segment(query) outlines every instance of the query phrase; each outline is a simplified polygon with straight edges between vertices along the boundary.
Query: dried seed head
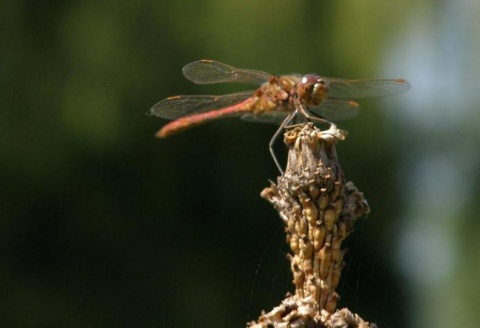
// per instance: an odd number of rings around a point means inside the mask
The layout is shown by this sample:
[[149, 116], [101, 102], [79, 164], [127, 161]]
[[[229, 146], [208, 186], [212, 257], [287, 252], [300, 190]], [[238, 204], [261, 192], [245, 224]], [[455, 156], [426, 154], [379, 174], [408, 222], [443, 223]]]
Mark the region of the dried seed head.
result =
[[[344, 265], [343, 259], [346, 249], [342, 249], [342, 241], [352, 232], [355, 220], [369, 212], [369, 207], [361, 192], [350, 182], [345, 181], [344, 176], [336, 155], [335, 144], [346, 137], [346, 132], [332, 125], [329, 130], [321, 131], [308, 122], [306, 125], [298, 126], [285, 133], [285, 141], [289, 151], [286, 171], [277, 182], [264, 190], [261, 195], [275, 206], [285, 224], [289, 244], [292, 251], [291, 260], [291, 267], [294, 279], [295, 295], [292, 300], [296, 304], [292, 309], [298, 309], [305, 305], [309, 311], [314, 309], [316, 314], [312, 319], [321, 321], [321, 327], [331, 318], [330, 314], [334, 313], [339, 296], [335, 291]], [[299, 320], [298, 311], [290, 311], [288, 316]]]

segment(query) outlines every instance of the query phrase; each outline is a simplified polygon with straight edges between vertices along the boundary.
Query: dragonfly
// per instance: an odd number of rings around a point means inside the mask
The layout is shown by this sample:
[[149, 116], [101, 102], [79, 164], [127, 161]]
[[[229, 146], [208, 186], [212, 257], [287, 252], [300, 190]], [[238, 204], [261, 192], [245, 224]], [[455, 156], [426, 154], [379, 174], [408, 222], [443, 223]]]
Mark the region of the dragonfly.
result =
[[329, 78], [313, 74], [299, 75], [295, 74], [285, 75], [274, 75], [261, 71], [252, 69], [238, 68], [215, 60], [203, 59], [185, 65], [182, 70], [185, 77], [196, 84], [241, 83], [260, 85], [256, 90], [245, 91], [223, 95], [180, 95], [169, 97], [155, 104], [150, 110], [150, 114], [166, 119], [173, 120], [157, 132], [156, 137], [164, 138], [198, 125], [222, 118], [239, 117], [250, 121], [280, 124], [279, 128], [270, 142], [269, 147], [275, 162], [280, 168], [273, 151], [273, 143], [283, 129], [295, 119], [328, 123], [354, 117], [358, 113], [360, 106], [355, 100], [363, 98], [387, 96], [399, 94], [409, 90], [410, 85], [405, 79], [351, 79]]

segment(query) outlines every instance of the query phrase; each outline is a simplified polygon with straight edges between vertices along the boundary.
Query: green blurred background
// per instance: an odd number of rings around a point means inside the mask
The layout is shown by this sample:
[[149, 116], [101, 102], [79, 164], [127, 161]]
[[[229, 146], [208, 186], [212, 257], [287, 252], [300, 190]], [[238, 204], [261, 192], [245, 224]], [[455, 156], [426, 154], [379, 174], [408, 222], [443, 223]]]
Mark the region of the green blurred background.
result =
[[175, 94], [220, 94], [242, 90], [240, 85], [197, 86], [182, 77], [181, 66], [203, 57], [219, 60], [235, 66], [263, 70], [274, 74], [298, 72], [350, 78], [375, 77], [407, 78], [413, 87], [407, 95], [361, 102], [362, 114], [340, 125], [351, 133], [337, 148], [347, 176], [365, 193], [373, 213], [360, 223], [349, 242], [348, 268], [338, 291], [343, 298], [339, 304], [384, 327], [474, 327], [478, 321], [480, 225], [478, 219], [479, 141], [480, 31], [478, 1], [381, 1], [313, 0], [137, 1], [3, 1], [0, 7], [1, 72], [0, 111], [0, 323], [1, 327], [244, 327], [247, 318], [254, 320], [262, 309], [271, 310], [291, 288], [280, 220], [271, 206], [258, 195], [278, 173], [266, 146], [276, 127], [233, 120], [214, 122], [159, 142], [153, 135], [166, 121], [144, 115], [155, 102]]

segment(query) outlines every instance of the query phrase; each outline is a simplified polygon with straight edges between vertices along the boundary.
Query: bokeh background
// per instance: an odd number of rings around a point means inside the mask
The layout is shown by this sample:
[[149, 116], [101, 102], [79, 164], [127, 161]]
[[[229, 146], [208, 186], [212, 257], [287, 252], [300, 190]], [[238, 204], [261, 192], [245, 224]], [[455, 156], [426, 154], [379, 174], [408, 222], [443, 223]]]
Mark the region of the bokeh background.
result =
[[240, 67], [259, 69], [275, 74], [298, 72], [350, 78], [380, 77], [407, 78], [413, 86], [409, 93], [391, 98], [362, 101], [362, 115], [341, 124], [351, 135], [337, 148], [347, 176], [365, 193], [373, 212], [360, 222], [349, 243], [348, 268], [339, 290], [341, 303], [381, 327], [475, 327], [480, 319], [477, 302], [480, 295], [480, 222], [478, 218], [479, 170], [480, 2], [472, 0], [446, 1], [249, 0], [199, 1], [3, 1], [0, 7], [0, 291], [0, 326], [6, 327], [242, 327], [263, 309], [270, 310], [291, 289], [280, 221], [272, 207], [258, 195], [278, 174], [266, 146], [276, 127], [233, 120], [214, 122], [159, 142], [153, 135], [166, 121], [144, 115], [155, 102], [174, 94], [221, 94], [245, 89], [242, 85], [197, 86], [181, 75], [182, 65], [201, 58], [212, 58]]

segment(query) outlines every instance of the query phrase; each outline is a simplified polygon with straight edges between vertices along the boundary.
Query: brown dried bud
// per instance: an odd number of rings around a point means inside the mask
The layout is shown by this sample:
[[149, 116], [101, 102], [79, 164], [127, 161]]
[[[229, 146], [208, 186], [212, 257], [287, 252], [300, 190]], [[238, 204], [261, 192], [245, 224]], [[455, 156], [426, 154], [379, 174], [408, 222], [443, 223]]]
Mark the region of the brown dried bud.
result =
[[317, 251], [318, 252], [324, 244], [324, 240], [326, 235], [326, 230], [325, 226], [317, 223], [315, 227], [313, 232], [314, 246], [315, 251]]
[[323, 218], [323, 222], [327, 230], [328, 231], [332, 231], [335, 223], [337, 219], [337, 214], [334, 208], [328, 208], [325, 212]]
[[294, 254], [299, 254], [300, 250], [299, 243], [299, 237], [297, 234], [293, 234], [289, 239], [290, 239], [290, 247]]
[[330, 201], [328, 196], [326, 193], [326, 188], [322, 188], [321, 191], [321, 193], [318, 201], [319, 207], [319, 209], [324, 210], [328, 207]]
[[326, 304], [325, 306], [325, 310], [331, 313], [333, 313], [335, 312], [337, 303], [340, 298], [340, 297], [335, 291], [328, 299]]
[[331, 259], [331, 244], [329, 243], [325, 243], [324, 247], [319, 251], [318, 256], [320, 262], [319, 273], [321, 279], [326, 279], [330, 267]]

